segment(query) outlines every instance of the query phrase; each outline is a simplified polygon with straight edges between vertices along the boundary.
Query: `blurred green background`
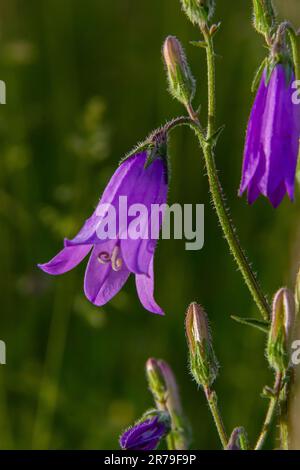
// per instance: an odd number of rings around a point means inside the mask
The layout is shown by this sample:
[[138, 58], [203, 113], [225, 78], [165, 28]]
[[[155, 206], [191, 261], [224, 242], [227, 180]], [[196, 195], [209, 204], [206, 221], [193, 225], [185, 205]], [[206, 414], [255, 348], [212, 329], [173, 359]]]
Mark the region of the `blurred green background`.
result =
[[[162, 319], [143, 310], [136, 295], [133, 278], [112, 302], [100, 309], [92, 306], [83, 295], [84, 263], [73, 271], [55, 279], [37, 270], [36, 263], [49, 260], [62, 246], [63, 237], [72, 237], [92, 211], [119, 159], [141, 139], [167, 119], [183, 113], [182, 107], [167, 94], [160, 47], [166, 35], [173, 34], [182, 40], [198, 83], [197, 105], [201, 103], [204, 117], [206, 104], [206, 77], [204, 53], [188, 44], [199, 37], [198, 31], [190, 25], [180, 10], [179, 0], [0, 0], [0, 78], [7, 84], [7, 104], [0, 109], [0, 216], [1, 304], [0, 337], [7, 344], [7, 365], [0, 366], [0, 449], [117, 449], [120, 432], [153, 405], [144, 374], [144, 362], [151, 356], [167, 359], [177, 376], [185, 410], [194, 430], [193, 448], [213, 449], [220, 446], [203, 394], [193, 382], [187, 367], [187, 350], [183, 325], [186, 307], [194, 299], [204, 305], [210, 317], [216, 352], [221, 364], [220, 374], [216, 385], [228, 432], [236, 425], [245, 425], [252, 441], [257, 437], [267, 403], [260, 396], [263, 386], [271, 383], [272, 375], [264, 359], [265, 335], [232, 322], [230, 314], [248, 317], [259, 315], [228, 252], [211, 205], [202, 159], [192, 133], [184, 128], [172, 133], [171, 146], [172, 174], [169, 202], [205, 203], [205, 248], [199, 252], [185, 251], [184, 241], [161, 241], [155, 255], [156, 297], [167, 313]], [[283, 284], [292, 287], [300, 260], [299, 193], [296, 205], [286, 201], [276, 211], [263, 199], [251, 207], [237, 197], [246, 124], [252, 100], [250, 88], [254, 73], [265, 53], [262, 40], [251, 27], [251, 0], [218, 0], [215, 19], [222, 22], [222, 30], [216, 37], [218, 84], [218, 124], [226, 124], [216, 156], [222, 182], [243, 244], [269, 298]], [[278, 0], [276, 4], [281, 15], [300, 25], [299, 0]]]

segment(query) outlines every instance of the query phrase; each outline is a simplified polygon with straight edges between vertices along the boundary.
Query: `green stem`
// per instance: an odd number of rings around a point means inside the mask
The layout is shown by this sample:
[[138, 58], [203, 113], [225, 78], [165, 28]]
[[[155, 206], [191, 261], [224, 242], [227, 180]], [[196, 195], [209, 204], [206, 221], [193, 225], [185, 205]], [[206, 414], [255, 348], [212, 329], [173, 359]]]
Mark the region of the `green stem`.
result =
[[264, 319], [269, 321], [270, 312], [270, 308], [262, 291], [261, 290], [255, 275], [250, 266], [238, 239], [235, 229], [226, 206], [225, 200], [215, 164], [214, 157], [213, 146], [209, 139], [213, 136], [215, 127], [216, 104], [215, 93], [215, 58], [213, 40], [210, 35], [206, 26], [202, 31], [207, 45], [206, 49], [207, 53], [208, 75], [208, 95], [209, 99], [208, 110], [208, 125], [206, 142], [204, 139], [202, 131], [196, 119], [193, 126], [197, 135], [204, 154], [205, 161], [213, 203], [221, 226], [231, 252], [254, 299]]
[[[250, 266], [236, 234], [236, 232], [226, 207], [222, 188], [217, 173], [214, 160], [213, 150], [210, 144], [202, 145], [207, 170], [211, 194], [216, 212], [225, 237], [236, 262], [241, 272], [245, 282], [265, 321], [269, 320], [270, 310], [269, 306], [261, 290], [257, 280]], [[199, 137], [200, 142], [201, 144], [200, 135]]]
[[263, 425], [260, 435], [255, 446], [255, 450], [261, 450], [265, 442], [275, 415], [277, 410], [282, 381], [282, 375], [279, 373], [277, 373], [275, 381], [274, 390], [274, 395], [270, 399], [269, 405]]
[[211, 137], [214, 133], [216, 112], [216, 86], [215, 57], [213, 39], [210, 34], [208, 29], [206, 26], [202, 28], [202, 32], [207, 46], [206, 49], [207, 66], [208, 86], [208, 117], [207, 138]]
[[289, 400], [292, 387], [294, 383], [294, 370], [289, 370], [285, 377], [285, 383], [282, 389], [280, 399], [280, 411], [279, 426], [280, 434], [281, 450], [289, 450], [290, 446], [289, 427]]
[[217, 396], [215, 392], [210, 390], [208, 387], [204, 389], [207, 400], [217, 429], [220, 440], [224, 449], [227, 449], [228, 439], [223, 421], [218, 407], [217, 400]]

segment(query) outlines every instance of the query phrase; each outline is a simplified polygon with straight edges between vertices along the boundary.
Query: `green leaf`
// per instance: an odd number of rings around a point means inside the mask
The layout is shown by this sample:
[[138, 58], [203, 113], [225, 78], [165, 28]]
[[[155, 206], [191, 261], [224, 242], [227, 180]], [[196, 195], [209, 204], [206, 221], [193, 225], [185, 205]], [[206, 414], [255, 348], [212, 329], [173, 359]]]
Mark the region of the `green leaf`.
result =
[[208, 138], [206, 142], [214, 147], [215, 147], [217, 143], [220, 136], [225, 128], [225, 125], [222, 125], [209, 139]]
[[267, 64], [267, 58], [265, 58], [258, 68], [256, 72], [252, 83], [251, 88], [252, 93], [256, 92], [257, 89], [259, 85], [263, 71]]
[[239, 323], [243, 324], [247, 326], [250, 326], [259, 330], [267, 334], [269, 331], [269, 326], [270, 326], [269, 322], [261, 320], [249, 318], [243, 318], [236, 316], [231, 316], [232, 319]]
[[196, 47], [201, 48], [205, 48], [203, 49], [207, 48], [207, 43], [204, 41], [190, 41], [190, 44]]

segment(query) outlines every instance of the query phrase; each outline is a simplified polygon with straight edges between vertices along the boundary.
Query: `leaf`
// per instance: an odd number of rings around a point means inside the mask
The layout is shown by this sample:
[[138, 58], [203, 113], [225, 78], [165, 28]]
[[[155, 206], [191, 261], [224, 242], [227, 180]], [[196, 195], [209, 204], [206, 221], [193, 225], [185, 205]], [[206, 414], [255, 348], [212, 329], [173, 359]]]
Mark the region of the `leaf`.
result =
[[207, 43], [204, 41], [190, 41], [190, 44], [196, 47], [201, 48], [205, 48], [203, 49], [207, 48]]
[[225, 128], [225, 125], [222, 125], [209, 139], [208, 138], [206, 142], [214, 147], [215, 147], [217, 143], [220, 136]]
[[269, 322], [257, 319], [247, 318], [243, 318], [236, 316], [231, 316], [232, 319], [239, 323], [243, 324], [247, 326], [250, 326], [259, 330], [267, 334], [269, 331], [269, 326], [270, 326]]
[[264, 69], [267, 64], [267, 60], [266, 57], [258, 68], [256, 72], [252, 83], [251, 88], [252, 93], [255, 93], [258, 87], [262, 74]]

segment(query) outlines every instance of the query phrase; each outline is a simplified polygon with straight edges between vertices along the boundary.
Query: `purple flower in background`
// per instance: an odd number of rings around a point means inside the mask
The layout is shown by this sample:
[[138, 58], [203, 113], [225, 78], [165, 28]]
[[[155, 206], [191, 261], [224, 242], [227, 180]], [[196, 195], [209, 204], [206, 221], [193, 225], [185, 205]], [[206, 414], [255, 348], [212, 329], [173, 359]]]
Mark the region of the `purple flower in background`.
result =
[[292, 96], [295, 91], [292, 85], [295, 80], [295, 76], [288, 66], [278, 63], [274, 68], [268, 82], [267, 77], [267, 70], [264, 71], [251, 114], [247, 131], [242, 177], [239, 195], [243, 194], [247, 189], [248, 195], [248, 201], [251, 205], [261, 194], [268, 198], [273, 206], [278, 207], [287, 192], [290, 199], [294, 199], [295, 176], [299, 149], [300, 123], [300, 106], [293, 103]]
[[[143, 204], [148, 210], [148, 219], [141, 222], [141, 232], [145, 231], [150, 224], [151, 210], [151, 204], [162, 204], [166, 203], [168, 187], [167, 178], [167, 163], [165, 158], [158, 156], [149, 160], [147, 151], [133, 155], [122, 162], [108, 184], [94, 213], [86, 222], [75, 238], [71, 240], [65, 240], [63, 249], [48, 263], [38, 266], [45, 272], [52, 275], [59, 275], [71, 270], [76, 266], [91, 252], [84, 279], [84, 289], [86, 297], [97, 306], [102, 306], [112, 299], [121, 289], [131, 273], [135, 274], [136, 284], [138, 295], [145, 309], [157, 314], [164, 314], [154, 299], [154, 276], [153, 265], [154, 253], [157, 240], [146, 235], [137, 239], [123, 236], [125, 227], [120, 220], [123, 214], [119, 213], [119, 200], [125, 197], [128, 207], [138, 204]], [[119, 216], [115, 236], [104, 239], [99, 238], [99, 232], [104, 233], [107, 220], [102, 207], [112, 207]], [[160, 216], [158, 224], [158, 233], [162, 222], [162, 216]]]
[[155, 450], [163, 438], [167, 435], [170, 430], [170, 421], [169, 416], [164, 413], [161, 413], [153, 417], [137, 423], [137, 424], [125, 431], [120, 438], [120, 445], [123, 450], [141, 450], [146, 451]]

